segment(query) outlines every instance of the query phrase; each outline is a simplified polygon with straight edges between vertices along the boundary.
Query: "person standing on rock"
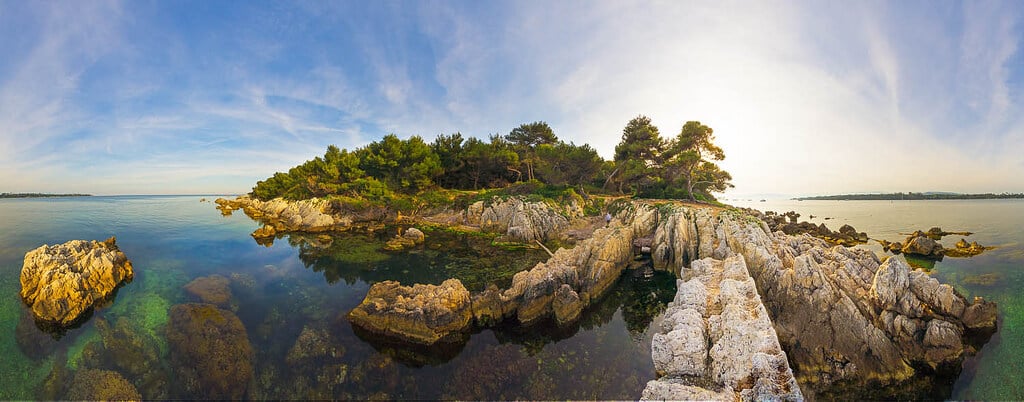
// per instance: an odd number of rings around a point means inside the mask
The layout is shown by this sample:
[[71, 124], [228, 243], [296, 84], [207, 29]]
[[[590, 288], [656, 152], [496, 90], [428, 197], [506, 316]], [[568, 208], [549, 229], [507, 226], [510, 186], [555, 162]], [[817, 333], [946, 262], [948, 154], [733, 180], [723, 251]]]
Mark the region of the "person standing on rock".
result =
[[611, 222], [612, 217], [610, 213], [606, 213], [605, 218], [606, 224], [606, 226], [607, 228], [610, 224], [610, 220]]

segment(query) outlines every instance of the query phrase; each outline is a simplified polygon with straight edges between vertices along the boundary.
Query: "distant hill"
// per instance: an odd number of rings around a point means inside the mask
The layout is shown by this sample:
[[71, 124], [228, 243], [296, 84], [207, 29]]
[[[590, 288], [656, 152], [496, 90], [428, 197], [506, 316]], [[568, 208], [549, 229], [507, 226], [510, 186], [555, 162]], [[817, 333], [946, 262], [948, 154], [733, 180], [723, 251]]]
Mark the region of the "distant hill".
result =
[[834, 195], [793, 198], [800, 201], [807, 200], [946, 200], [969, 199], [1020, 199], [1024, 198], [1024, 194], [1020, 193], [1007, 193], [995, 194], [991, 193], [975, 194], [966, 194], [946, 192], [929, 192], [919, 193], [910, 192], [906, 193], [855, 194]]
[[76, 197], [91, 196], [91, 194], [59, 194], [37, 193], [0, 193], [0, 198], [39, 198], [62, 197]]

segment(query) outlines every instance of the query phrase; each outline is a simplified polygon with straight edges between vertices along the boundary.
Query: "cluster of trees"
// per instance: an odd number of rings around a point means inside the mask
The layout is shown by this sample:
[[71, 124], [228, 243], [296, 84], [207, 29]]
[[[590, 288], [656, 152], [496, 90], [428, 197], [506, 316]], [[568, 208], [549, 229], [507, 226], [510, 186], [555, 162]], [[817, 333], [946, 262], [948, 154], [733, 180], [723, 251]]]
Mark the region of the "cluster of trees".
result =
[[252, 195], [263, 200], [279, 197], [298, 199], [336, 195], [374, 199], [396, 192], [413, 194], [437, 187], [457, 189], [501, 188], [513, 183], [534, 181], [553, 186], [578, 188], [581, 193], [592, 191], [614, 191], [648, 197], [683, 197], [711, 199], [710, 192], [721, 191], [730, 186], [731, 177], [712, 162], [724, 159], [723, 151], [713, 144], [713, 130], [697, 122], [688, 122], [677, 137], [665, 141], [647, 117], [640, 116], [627, 123], [613, 161], [605, 161], [589, 144], [577, 145], [559, 140], [547, 122], [537, 122], [520, 125], [504, 136], [492, 135], [485, 141], [474, 137], [464, 138], [461, 133], [440, 136], [429, 145], [419, 135], [403, 140], [392, 134], [353, 151], [330, 146], [325, 154], [257, 183]]

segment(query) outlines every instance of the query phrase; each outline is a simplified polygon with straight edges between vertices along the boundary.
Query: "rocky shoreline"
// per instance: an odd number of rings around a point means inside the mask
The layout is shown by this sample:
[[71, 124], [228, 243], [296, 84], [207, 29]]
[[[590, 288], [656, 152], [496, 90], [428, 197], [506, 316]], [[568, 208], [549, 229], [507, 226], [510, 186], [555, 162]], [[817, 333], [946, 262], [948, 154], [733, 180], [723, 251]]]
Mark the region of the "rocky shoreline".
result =
[[[575, 322], [581, 310], [602, 296], [636, 255], [635, 245], [643, 242], [656, 269], [670, 271], [680, 279], [676, 299], [670, 306], [652, 350], [660, 378], [649, 383], [643, 397], [653, 399], [812, 399], [849, 389], [884, 389], [922, 378], [955, 378], [965, 356], [975, 353], [996, 329], [996, 306], [979, 298], [968, 301], [948, 285], [940, 284], [923, 271], [911, 269], [901, 255], [882, 259], [870, 251], [834, 245], [844, 243], [775, 231], [760, 217], [736, 210], [669, 202], [627, 200], [609, 206], [615, 217], [610, 225], [570, 248], [557, 249], [550, 259], [515, 275], [509, 289], [491, 288], [472, 295], [455, 278], [437, 286], [383, 282], [373, 285], [363, 303], [347, 315], [353, 324], [370, 331], [414, 343], [459, 342], [472, 327], [487, 327], [511, 318], [525, 325], [550, 317], [561, 326]], [[476, 225], [502, 234], [506, 240], [526, 242], [551, 238], [570, 224], [572, 217], [545, 204], [515, 198], [471, 205], [450, 223]], [[223, 209], [238, 208], [274, 228], [274, 232], [344, 230], [358, 221], [332, 216], [328, 202], [311, 201], [281, 208], [281, 203], [241, 199], [218, 203]], [[866, 241], [866, 235], [849, 228], [839, 231], [857, 242]], [[762, 345], [752, 355], [748, 344]]]
[[[976, 352], [996, 327], [996, 306], [979, 298], [969, 302], [948, 285], [942, 285], [922, 271], [913, 271], [899, 255], [883, 261], [870, 251], [830, 245], [821, 239], [770, 231], [762, 221], [734, 210], [666, 203], [635, 201], [621, 205], [610, 228], [597, 230], [593, 237], [571, 249], [559, 249], [550, 260], [517, 275], [511, 289], [489, 291], [471, 298], [470, 307], [477, 325], [515, 316], [521, 324], [552, 315], [559, 322], [569, 322], [577, 305], [596, 300], [633, 257], [633, 240], [649, 238], [654, 267], [674, 272], [682, 281], [676, 302], [694, 297], [688, 284], [697, 268], [706, 265], [742, 266], [760, 298], [745, 301], [747, 319], [736, 321], [753, 326], [751, 311], [765, 311], [773, 330], [747, 331], [764, 335], [759, 342], [776, 343], [787, 353], [764, 352], [756, 366], [749, 356], [721, 354], [712, 356], [699, 349], [690, 359], [696, 361], [705, 356], [714, 364], [737, 364], [752, 370], [738, 379], [707, 371], [687, 372], [657, 368], [665, 376], [649, 384], [648, 398], [699, 398], [732, 395], [739, 399], [795, 399], [824, 395], [841, 388], [894, 387], [916, 377], [948, 377], [957, 375], [964, 357]], [[711, 334], [723, 319], [720, 312], [682, 320], [670, 317], [654, 353], [656, 361], [666, 362], [665, 352], [677, 359], [692, 352], [684, 342], [672, 341], [669, 334], [680, 328], [682, 333], [703, 333], [709, 346], [725, 340], [721, 349], [732, 347], [732, 338]], [[789, 380], [759, 366], [792, 371], [797, 387], [788, 386]], [[722, 288], [728, 280], [719, 277], [701, 285]], [[721, 305], [721, 290], [704, 303]]]

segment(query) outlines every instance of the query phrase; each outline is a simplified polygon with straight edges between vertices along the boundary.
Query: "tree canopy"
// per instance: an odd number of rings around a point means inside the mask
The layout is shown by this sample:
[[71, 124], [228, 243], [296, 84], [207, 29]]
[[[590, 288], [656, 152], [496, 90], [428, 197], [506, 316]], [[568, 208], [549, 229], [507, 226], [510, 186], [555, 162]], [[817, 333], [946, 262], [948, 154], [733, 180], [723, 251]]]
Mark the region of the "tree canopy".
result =
[[254, 197], [265, 200], [278, 197], [296, 200], [314, 197], [337, 196], [374, 200], [393, 200], [392, 194], [417, 194], [437, 188], [467, 190], [504, 187], [519, 182], [529, 182], [561, 188], [576, 188], [580, 194], [597, 191], [610, 191], [642, 197], [674, 198], [686, 196], [691, 199], [714, 200], [710, 193], [722, 191], [731, 186], [729, 173], [721, 170], [714, 162], [725, 159], [723, 150], [714, 144], [713, 129], [696, 121], [687, 122], [676, 137], [665, 140], [648, 117], [641, 115], [629, 121], [623, 130], [612, 161], [604, 160], [591, 145], [560, 141], [548, 123], [539, 121], [518, 126], [505, 135], [492, 134], [485, 140], [456, 133], [438, 136], [431, 144], [417, 135], [404, 140], [393, 134], [351, 151], [330, 145], [324, 154], [258, 182], [251, 193]]

